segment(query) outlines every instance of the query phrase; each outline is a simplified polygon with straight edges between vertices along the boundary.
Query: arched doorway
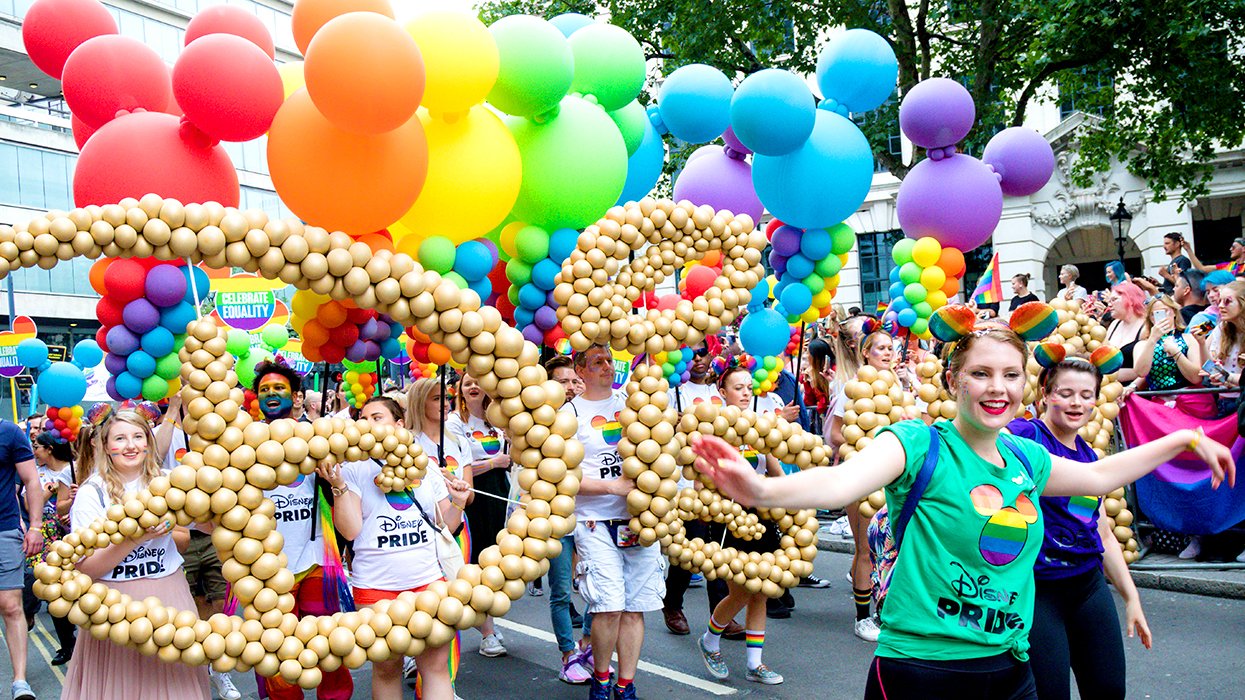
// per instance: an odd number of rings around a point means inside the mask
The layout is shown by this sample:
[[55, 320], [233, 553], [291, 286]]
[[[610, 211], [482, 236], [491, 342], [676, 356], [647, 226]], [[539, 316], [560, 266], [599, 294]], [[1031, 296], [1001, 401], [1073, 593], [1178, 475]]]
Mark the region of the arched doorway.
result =
[[[1061, 237], [1048, 249], [1043, 271], [1046, 288], [1052, 294], [1059, 289], [1058, 274], [1060, 268], [1066, 264], [1076, 265], [1080, 271], [1079, 284], [1091, 291], [1106, 289], [1105, 264], [1119, 258], [1117, 239], [1109, 226], [1087, 226], [1070, 231]], [[1124, 262], [1126, 271], [1130, 274], [1141, 274], [1143, 270], [1141, 251], [1132, 239], [1128, 238], [1124, 243]]]

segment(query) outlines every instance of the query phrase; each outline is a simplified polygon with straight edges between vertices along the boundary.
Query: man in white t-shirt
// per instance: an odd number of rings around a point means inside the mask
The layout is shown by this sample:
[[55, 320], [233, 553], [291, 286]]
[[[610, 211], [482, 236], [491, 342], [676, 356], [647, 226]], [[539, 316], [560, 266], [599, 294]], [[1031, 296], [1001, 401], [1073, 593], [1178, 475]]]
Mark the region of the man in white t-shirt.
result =
[[[594, 616], [591, 632], [594, 664], [589, 700], [608, 700], [612, 691], [615, 699], [628, 700], [636, 697], [634, 680], [644, 636], [644, 613], [663, 607], [665, 561], [657, 545], [640, 546], [637, 533], [630, 531], [626, 497], [636, 484], [622, 474], [622, 461], [616, 448], [622, 434], [617, 415], [625, 408], [626, 394], [612, 391], [614, 373], [613, 356], [606, 346], [593, 346], [576, 357], [576, 370], [584, 382], [584, 392], [572, 402], [579, 420], [578, 438], [584, 445], [583, 476], [575, 510], [576, 520], [575, 540], [580, 559], [576, 572], [581, 594]], [[615, 651], [619, 658], [617, 687], [611, 687], [609, 663]]]

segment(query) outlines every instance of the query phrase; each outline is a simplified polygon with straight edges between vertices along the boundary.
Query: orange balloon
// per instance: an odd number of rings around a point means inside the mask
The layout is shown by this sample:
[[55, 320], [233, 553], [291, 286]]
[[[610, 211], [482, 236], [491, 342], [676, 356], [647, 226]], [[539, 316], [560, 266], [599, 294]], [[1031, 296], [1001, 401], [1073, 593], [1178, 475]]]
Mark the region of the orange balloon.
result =
[[318, 112], [305, 88], [294, 93], [280, 108], [270, 131], [267, 152], [271, 176], [279, 196], [296, 215], [307, 222], [327, 229], [359, 234], [375, 232], [398, 220], [411, 206], [420, 193], [426, 176], [428, 150], [421, 122], [415, 116], [395, 130], [377, 135], [355, 134], [337, 128]]
[[317, 309], [316, 319], [324, 328], [329, 329], [336, 328], [342, 325], [346, 321], [347, 315], [346, 308], [340, 303], [336, 301], [331, 301], [324, 304]]
[[303, 344], [301, 350], [301, 354], [308, 360], [312, 362], [320, 362], [324, 361], [319, 345], [309, 344], [304, 335]]
[[394, 20], [372, 12], [352, 12], [331, 19], [317, 32], [305, 54], [304, 69], [306, 89], [320, 112], [335, 125], [350, 132], [380, 134], [400, 127], [413, 117], [424, 92], [425, 74], [423, 60], [414, 39]]
[[721, 261], [721, 250], [710, 250], [705, 253], [703, 258], [700, 262], [700, 264], [710, 267], [720, 267]]
[[411, 326], [410, 329], [410, 334], [417, 342], [426, 344], [430, 342], [430, 337], [418, 329], [417, 327]]
[[949, 275], [941, 289], [948, 299], [952, 298], [959, 290], [959, 280], [955, 277], [950, 277]]
[[304, 324], [302, 335], [303, 347], [302, 345], [303, 354], [311, 359], [307, 352], [309, 349], [314, 348], [318, 355], [320, 347], [328, 340], [329, 336], [328, 330], [319, 320], [311, 319]]
[[451, 358], [451, 353], [447, 346], [435, 343], [429, 344], [428, 353], [429, 359], [435, 364], [441, 365], [449, 362]]
[[394, 13], [389, 0], [297, 0], [294, 4], [291, 21], [294, 39], [300, 51], [305, 55], [313, 37], [323, 25], [335, 17], [352, 12], [371, 12], [394, 18]]
[[115, 259], [104, 257], [93, 264], [89, 272], [89, 282], [91, 286], [97, 294], [104, 295], [106, 292], [104, 284], [104, 275], [107, 269]]
[[424, 239], [423, 237], [415, 234], [408, 234], [400, 237], [396, 240], [395, 247], [395, 252], [403, 253], [409, 256], [413, 259], [418, 260], [418, 251], [421, 244]]
[[395, 252], [393, 241], [386, 236], [379, 233], [374, 233], [370, 234], [365, 234], [357, 238], [358, 241], [366, 243], [374, 253], [384, 249], [390, 252]]
[[948, 277], [960, 278], [965, 271], [965, 262], [963, 254], [960, 250], [950, 247], [944, 247], [937, 263], [937, 266], [942, 268]]

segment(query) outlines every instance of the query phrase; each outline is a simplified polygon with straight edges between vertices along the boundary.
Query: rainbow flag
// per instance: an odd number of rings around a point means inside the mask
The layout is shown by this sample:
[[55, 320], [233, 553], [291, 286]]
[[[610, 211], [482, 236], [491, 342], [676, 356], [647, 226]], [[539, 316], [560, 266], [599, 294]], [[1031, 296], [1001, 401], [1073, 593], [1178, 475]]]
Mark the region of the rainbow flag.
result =
[[972, 297], [975, 302], [992, 304], [1001, 302], [1002, 298], [1001, 277], [1000, 278], [998, 252], [996, 251], [992, 257], [990, 265], [979, 280], [979, 284], [973, 293]]
[[888, 308], [888, 303], [884, 301], [879, 301], [876, 306], [875, 315], [880, 317], [885, 314]]

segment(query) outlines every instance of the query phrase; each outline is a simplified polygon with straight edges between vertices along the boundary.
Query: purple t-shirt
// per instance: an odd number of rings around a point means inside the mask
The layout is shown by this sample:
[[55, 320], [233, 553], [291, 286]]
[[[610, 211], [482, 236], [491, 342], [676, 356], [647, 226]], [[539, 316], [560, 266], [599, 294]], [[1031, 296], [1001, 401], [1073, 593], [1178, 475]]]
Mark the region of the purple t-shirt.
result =
[[[1098, 531], [1098, 522], [1100, 498], [1093, 496], [1057, 497], [1042, 496], [1039, 500], [1045, 520], [1044, 541], [1035, 563], [1035, 578], [1039, 580], [1062, 579], [1080, 574], [1102, 565], [1103, 546]], [[1034, 441], [1046, 448], [1050, 454], [1079, 462], [1092, 462], [1097, 460], [1097, 455], [1089, 445], [1078, 436], [1075, 450], [1069, 448], [1054, 437], [1047, 426], [1039, 419], [1017, 419], [1008, 424], [1008, 430], [1014, 435]]]

